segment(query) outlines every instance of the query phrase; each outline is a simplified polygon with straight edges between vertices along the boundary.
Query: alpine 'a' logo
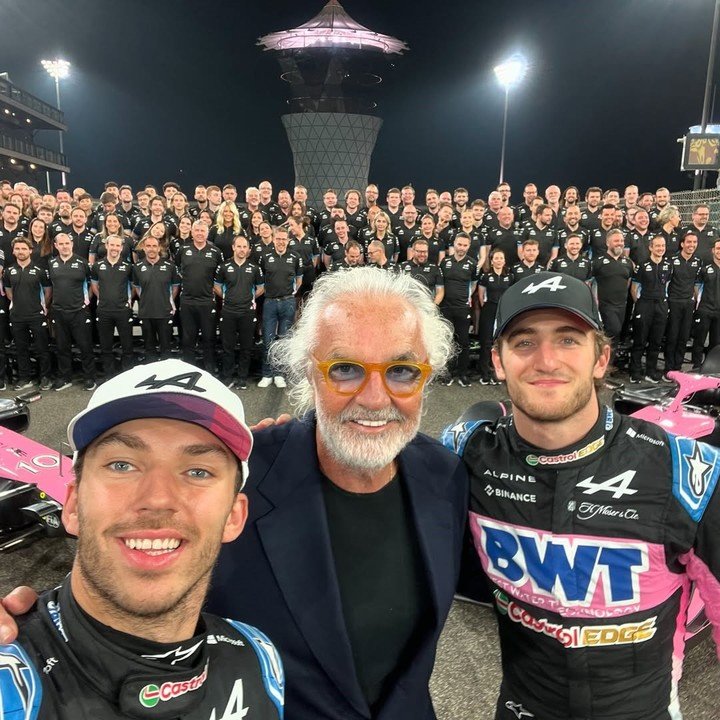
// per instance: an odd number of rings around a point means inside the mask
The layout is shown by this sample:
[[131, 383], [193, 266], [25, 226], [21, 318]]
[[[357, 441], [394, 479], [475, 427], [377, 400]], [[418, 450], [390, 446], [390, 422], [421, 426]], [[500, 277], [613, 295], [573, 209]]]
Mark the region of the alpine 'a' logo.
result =
[[548, 278], [538, 283], [532, 282], [527, 287], [522, 290], [522, 294], [533, 294], [542, 289], [546, 289], [552, 292], [560, 290], [567, 289], [566, 285], [561, 284], [563, 279], [562, 276], [559, 275], [554, 277]]
[[135, 386], [136, 388], [145, 387], [149, 389], [154, 390], [169, 386], [173, 386], [202, 393], [206, 392], [206, 389], [201, 387], [197, 384], [201, 377], [201, 372], [188, 372], [165, 379], [158, 379], [156, 374], [142, 381]]

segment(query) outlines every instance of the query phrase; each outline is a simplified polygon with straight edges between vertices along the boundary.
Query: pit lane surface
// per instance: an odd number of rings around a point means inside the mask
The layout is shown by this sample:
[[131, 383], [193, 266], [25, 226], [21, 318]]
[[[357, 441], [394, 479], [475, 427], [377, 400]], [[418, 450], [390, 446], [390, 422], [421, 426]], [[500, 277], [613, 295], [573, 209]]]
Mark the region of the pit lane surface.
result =
[[[500, 660], [496, 626], [492, 611], [482, 607], [455, 602], [441, 640], [431, 687], [438, 718], [442, 720], [492, 720], [500, 679]], [[19, 584], [27, 584], [40, 589], [48, 588], [59, 581], [70, 568], [75, 544], [71, 539], [44, 540], [29, 548], [0, 557], [0, 595]], [[720, 671], [712, 641], [708, 638], [687, 653], [680, 695], [685, 720], [714, 720], [719, 717]], [[65, 429], [70, 418], [86, 405], [90, 396], [77, 385], [61, 393], [45, 392], [41, 400], [31, 405], [30, 437], [55, 448], [65, 439]], [[482, 399], [504, 399], [504, 387], [484, 387], [474, 383], [471, 388], [435, 386], [430, 393], [422, 423], [422, 431], [435, 437], [469, 405]], [[284, 391], [275, 388], [259, 389], [253, 385], [248, 390], [239, 393], [244, 403], [248, 420], [252, 423], [264, 417], [273, 417], [289, 409]], [[12, 393], [4, 392], [0, 396], [9, 397]]]

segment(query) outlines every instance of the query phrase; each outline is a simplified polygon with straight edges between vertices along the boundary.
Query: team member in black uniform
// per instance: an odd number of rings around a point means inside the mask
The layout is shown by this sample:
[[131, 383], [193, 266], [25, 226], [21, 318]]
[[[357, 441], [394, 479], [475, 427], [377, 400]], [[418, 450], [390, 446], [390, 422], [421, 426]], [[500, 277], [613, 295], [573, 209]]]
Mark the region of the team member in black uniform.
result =
[[221, 251], [223, 259], [227, 260], [233, 256], [233, 243], [236, 236], [241, 233], [241, 223], [239, 213], [234, 203], [225, 201], [221, 205], [217, 214], [217, 222], [209, 229], [208, 241], [218, 248]]
[[644, 209], [640, 208], [635, 212], [634, 219], [634, 229], [628, 232], [625, 238], [625, 246], [630, 258], [636, 267], [640, 266], [648, 261], [650, 254], [650, 244], [655, 233], [650, 231], [649, 227], [650, 223], [650, 219], [648, 214]]
[[612, 229], [617, 229], [614, 224], [615, 216], [615, 206], [606, 204], [602, 206], [599, 216], [599, 223], [590, 232], [589, 242], [590, 244], [589, 252], [591, 259], [605, 252], [607, 235]]
[[367, 265], [376, 267], [382, 269], [394, 271], [399, 267], [386, 256], [386, 245], [380, 240], [375, 239], [370, 242], [367, 249]]
[[39, 366], [40, 378], [40, 389], [48, 391], [51, 387], [51, 362], [48, 344], [47, 308], [52, 294], [52, 289], [46, 269], [33, 263], [31, 259], [31, 241], [23, 236], [13, 239], [12, 250], [15, 262], [4, 270], [3, 279], [6, 295], [10, 302], [9, 315], [17, 355], [18, 377], [14, 390], [19, 391], [32, 387], [31, 340], [34, 345], [34, 353]]
[[680, 252], [670, 259], [672, 273], [668, 288], [668, 298], [669, 312], [666, 333], [665, 362], [665, 372], [681, 370], [687, 344], [693, 324], [693, 316], [699, 285], [699, 279], [702, 263], [695, 255], [697, 244], [697, 238], [693, 233], [689, 233], [682, 239]]
[[97, 314], [97, 327], [105, 377], [111, 378], [115, 371], [115, 357], [113, 351], [115, 329], [117, 332], [121, 347], [121, 366], [123, 370], [129, 369], [133, 363], [132, 330], [132, 313], [130, 305], [132, 297], [132, 264], [122, 256], [124, 245], [124, 239], [117, 235], [111, 235], [105, 240], [106, 257], [97, 261], [91, 268], [92, 291], [98, 299]]
[[546, 269], [538, 262], [539, 244], [536, 239], [528, 239], [523, 241], [520, 249], [521, 255], [521, 260], [516, 264], [511, 267], [510, 272], [512, 279], [511, 283], [515, 283], [522, 278], [530, 274], [536, 274]]
[[664, 259], [665, 243], [663, 236], [656, 236], [650, 242], [650, 259], [636, 269], [631, 287], [631, 292], [635, 305], [633, 317], [633, 344], [631, 357], [630, 374], [631, 382], [640, 382], [642, 375], [642, 357], [647, 347], [645, 379], [656, 384], [661, 378], [657, 365], [668, 316], [667, 288], [671, 275], [671, 266], [669, 261]]
[[180, 288], [180, 276], [174, 263], [170, 260], [161, 257], [159, 240], [149, 235], [143, 242], [144, 259], [133, 266], [133, 286], [138, 299], [138, 317], [141, 322], [146, 355], [147, 359], [155, 358], [158, 344], [161, 360], [169, 357], [172, 337], [173, 318], [176, 309], [175, 302]]
[[553, 226], [553, 211], [550, 206], [543, 204], [539, 204], [536, 208], [533, 220], [525, 225], [521, 232], [521, 241], [532, 239], [537, 241], [539, 250], [538, 259], [538, 263], [545, 268], [554, 260], [558, 253], [558, 244], [556, 232]]
[[72, 205], [69, 201], [58, 202], [57, 209], [54, 221], [49, 224], [48, 228], [50, 235], [53, 240], [58, 234], [62, 233], [69, 234], [72, 223], [71, 220]]
[[620, 336], [625, 318], [628, 301], [628, 290], [633, 272], [632, 262], [624, 253], [624, 237], [622, 231], [618, 229], [609, 231], [606, 237], [606, 251], [603, 255], [594, 257], [592, 268], [593, 291], [597, 300], [605, 331], [614, 344]]
[[286, 388], [285, 378], [279, 373], [275, 372], [268, 357], [270, 345], [278, 338], [283, 337], [294, 322], [296, 310], [295, 295], [299, 289], [302, 281], [303, 266], [301, 257], [288, 249], [288, 235], [286, 227], [274, 228], [273, 237], [274, 250], [263, 256], [261, 265], [265, 279], [265, 298], [262, 322], [263, 328], [264, 355], [261, 379], [257, 387], [268, 388], [274, 381], [275, 387]]
[[700, 284], [700, 298], [697, 308], [694, 326], [694, 339], [692, 351], [692, 362], [694, 370], [698, 370], [702, 364], [706, 338], [709, 332], [709, 350], [720, 343], [720, 238], [716, 238], [712, 248], [713, 261], [702, 268], [699, 278]]
[[89, 310], [90, 296], [90, 268], [83, 258], [73, 253], [73, 242], [68, 234], [61, 233], [56, 236], [54, 244], [58, 254], [49, 262], [48, 273], [52, 288], [52, 324], [55, 336], [57, 355], [57, 377], [53, 386], [54, 391], [62, 391], [72, 386], [72, 348], [74, 342], [79, 349], [84, 380], [84, 389], [90, 391], [95, 389], [95, 362], [92, 343], [92, 318]]
[[445, 256], [445, 248], [442, 242], [438, 237], [436, 233], [436, 221], [433, 215], [429, 213], [423, 216], [420, 222], [420, 234], [418, 238], [426, 241], [428, 246], [428, 261], [432, 264], [438, 265]]
[[14, 205], [10, 203], [6, 203], [2, 210], [2, 221], [0, 224], [0, 249], [3, 253], [5, 258], [11, 258], [13, 255], [13, 250], [12, 241], [17, 237], [25, 236], [25, 232], [20, 222], [21, 211]]
[[681, 216], [677, 206], [666, 206], [658, 216], [659, 229], [658, 234], [662, 234], [666, 242], [666, 257], [672, 257], [680, 252], [680, 246], [678, 233], [678, 229], [681, 223]]
[[307, 232], [303, 219], [291, 216], [287, 222], [290, 240], [288, 248], [300, 256], [303, 262], [303, 279], [300, 294], [304, 297], [311, 291], [315, 280], [320, 253], [319, 247], [316, 239]]
[[[239, 399], [227, 393], [217, 379], [177, 360], [137, 368], [108, 382], [86, 409], [71, 421], [68, 436], [78, 457], [63, 514], [64, 526], [79, 539], [72, 571], [61, 586], [40, 598], [36, 608], [21, 622], [17, 642], [0, 648], [5, 668], [11, 667], [10, 677], [3, 679], [0, 716], [42, 720], [182, 718], [197, 719], [242, 717], [250, 711], [257, 720], [278, 720], [283, 717], [284, 681], [281, 661], [271, 641], [261, 632], [243, 623], [200, 613], [220, 545], [239, 536], [247, 516], [247, 498], [240, 493], [252, 440]], [[178, 408], [193, 408], [190, 421], [178, 420]]]
[[480, 381], [481, 385], [498, 384], [491, 363], [491, 351], [493, 343], [493, 331], [498, 302], [502, 295], [512, 283], [512, 277], [508, 270], [504, 252], [499, 249], [491, 251], [489, 261], [490, 266], [488, 272], [481, 274], [478, 283], [478, 292], [481, 309], [479, 328], [480, 345], [481, 343], [479, 361]]
[[503, 252], [506, 266], [510, 267], [519, 261], [518, 249], [519, 245], [519, 237], [514, 225], [514, 217], [513, 208], [506, 206], [499, 209], [497, 216], [497, 225], [487, 229], [486, 240], [489, 254], [492, 254], [493, 250], [499, 250]]
[[571, 205], [564, 208], [562, 214], [563, 222], [557, 230], [557, 238], [561, 253], [567, 239], [570, 235], [579, 235], [582, 241], [581, 250], [582, 254], [587, 251], [589, 244], [589, 231], [580, 225], [581, 213], [580, 208], [575, 205]]
[[[405, 205], [402, 211], [402, 221], [391, 230], [396, 239], [398, 244], [398, 262], [405, 262], [408, 258], [408, 251], [414, 241], [420, 234], [420, 227], [417, 221], [418, 216], [418, 212], [415, 206], [411, 204]], [[377, 228], [377, 219], [376, 221], [376, 230]]]
[[716, 228], [709, 224], [710, 213], [710, 209], [707, 204], [701, 203], [693, 207], [691, 223], [687, 226], [680, 229], [679, 234], [680, 239], [689, 232], [695, 233], [698, 240], [698, 246], [696, 254], [703, 264], [707, 265], [713, 262], [713, 255], [712, 251], [716, 238], [720, 237]]
[[351, 239], [349, 234], [347, 221], [343, 218], [336, 218], [333, 224], [335, 239], [326, 244], [323, 249], [323, 263], [327, 269], [334, 262], [341, 262], [344, 257], [346, 243]]
[[203, 221], [197, 220], [192, 223], [192, 243], [182, 248], [176, 257], [177, 269], [182, 279], [182, 291], [180, 307], [180, 318], [182, 330], [181, 343], [185, 362], [195, 363], [195, 349], [198, 339], [198, 334], [202, 334], [202, 349], [204, 368], [213, 374], [216, 370], [215, 353], [216, 327], [216, 314], [214, 284], [216, 272], [223, 259], [221, 251], [214, 245], [207, 242], [209, 229]]
[[469, 339], [471, 299], [477, 284], [477, 261], [467, 254], [470, 247], [470, 237], [464, 233], [457, 233], [453, 243], [453, 254], [442, 261], [440, 265], [443, 275], [445, 291], [440, 308], [445, 318], [453, 325], [454, 339], [460, 349], [453, 368], [449, 372], [446, 384], [451, 386], [456, 378], [462, 387], [470, 387], [470, 382], [467, 375], [469, 364]]
[[570, 275], [585, 282], [590, 280], [592, 265], [590, 260], [585, 256], [580, 254], [582, 249], [583, 239], [581, 235], [577, 234], [569, 234], [564, 244], [565, 253], [554, 260], [551, 265], [551, 271]]
[[[73, 243], [73, 253], [88, 261], [94, 244], [96, 247], [97, 243], [96, 238], [97, 234], [95, 229], [87, 226], [87, 216], [82, 208], [77, 207], [72, 210], [71, 217], [71, 226], [68, 233]], [[119, 223], [119, 218], [113, 214], [105, 215], [105, 221], [109, 217], [116, 218]], [[101, 230], [105, 229], [104, 221]]]
[[333, 272], [339, 270], [345, 270], [354, 268], [362, 265], [363, 261], [363, 251], [362, 247], [358, 241], [350, 240], [345, 244], [345, 256], [343, 262], [333, 262], [327, 271]]
[[412, 255], [412, 259], [405, 262], [400, 265], [400, 271], [409, 274], [421, 282], [427, 287], [434, 299], [436, 305], [440, 305], [444, 296], [444, 282], [441, 270], [438, 265], [429, 262], [429, 246], [428, 241], [423, 238], [418, 238], [413, 243], [411, 247]]
[[[591, 187], [586, 190], [585, 198], [586, 202], [586, 208], [582, 211], [580, 223], [582, 227], [591, 232], [599, 227], [600, 223], [602, 192], [601, 188], [597, 187]], [[601, 248], [599, 252], [603, 251]]]
[[[515, 221], [518, 231], [522, 229], [526, 223], [531, 222], [533, 217], [531, 206], [532, 202], [537, 198], [537, 186], [533, 183], [529, 183], [524, 186], [523, 194], [524, 202], [518, 205], [515, 209]], [[510, 260], [507, 264], [513, 264]]]
[[[238, 234], [233, 243], [233, 258], [219, 266], [215, 280], [215, 292], [223, 301], [220, 323], [220, 334], [223, 351], [221, 378], [229, 389], [235, 386], [234, 376], [237, 368], [237, 386], [241, 389], [247, 389], [247, 381], [255, 333], [256, 314], [256, 298], [264, 293], [264, 278], [261, 268], [248, 260], [250, 250], [247, 238]], [[236, 349], [239, 345], [238, 359], [236, 364]]]

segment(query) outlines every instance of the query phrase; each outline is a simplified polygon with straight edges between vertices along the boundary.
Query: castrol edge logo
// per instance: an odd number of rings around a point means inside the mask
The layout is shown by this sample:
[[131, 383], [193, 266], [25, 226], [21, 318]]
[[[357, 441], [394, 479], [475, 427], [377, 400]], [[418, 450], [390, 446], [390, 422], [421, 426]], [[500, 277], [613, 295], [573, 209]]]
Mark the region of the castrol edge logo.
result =
[[166, 702], [198, 689], [205, 683], [208, 675], [208, 665], [207, 662], [201, 673], [188, 680], [176, 682], [166, 682], [158, 686], [156, 683], [150, 683], [143, 687], [139, 694], [139, 701], [142, 706], [146, 708], [151, 708], [156, 706], [160, 702]]

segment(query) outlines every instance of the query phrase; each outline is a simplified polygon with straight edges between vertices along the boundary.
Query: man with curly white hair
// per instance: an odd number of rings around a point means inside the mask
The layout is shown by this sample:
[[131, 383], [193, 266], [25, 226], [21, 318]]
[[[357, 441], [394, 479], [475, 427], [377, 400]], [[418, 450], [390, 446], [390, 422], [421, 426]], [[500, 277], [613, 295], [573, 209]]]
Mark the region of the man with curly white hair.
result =
[[273, 348], [271, 361], [285, 373], [298, 418], [256, 433], [248, 486], [250, 517], [244, 534], [221, 555], [209, 598], [209, 607], [224, 616], [239, 616], [266, 629], [284, 660], [287, 675], [286, 716], [296, 720], [435, 719], [428, 688], [438, 638], [451, 604], [459, 568], [468, 497], [467, 476], [454, 457], [434, 440], [418, 433], [427, 383], [442, 371], [452, 350], [452, 328], [444, 321], [426, 288], [414, 278], [373, 268], [358, 268], [321, 277], [309, 297], [298, 323]]

